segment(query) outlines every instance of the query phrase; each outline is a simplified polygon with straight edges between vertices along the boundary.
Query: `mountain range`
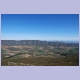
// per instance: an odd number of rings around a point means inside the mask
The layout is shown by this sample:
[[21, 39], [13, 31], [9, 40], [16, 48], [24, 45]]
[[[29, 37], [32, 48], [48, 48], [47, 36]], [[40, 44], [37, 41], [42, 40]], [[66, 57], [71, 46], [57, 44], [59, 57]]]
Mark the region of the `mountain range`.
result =
[[56, 41], [47, 41], [33, 40], [1, 40], [1, 45], [10, 46], [57, 46], [55, 47], [61, 46], [74, 47], [79, 47], [79, 43], [66, 42]]

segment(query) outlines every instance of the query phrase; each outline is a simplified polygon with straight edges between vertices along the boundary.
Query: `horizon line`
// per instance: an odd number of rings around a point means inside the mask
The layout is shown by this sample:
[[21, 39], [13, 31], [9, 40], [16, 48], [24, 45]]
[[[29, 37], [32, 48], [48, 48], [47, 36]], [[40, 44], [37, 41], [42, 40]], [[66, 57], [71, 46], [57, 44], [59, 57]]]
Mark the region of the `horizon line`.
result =
[[[79, 40], [41, 40], [37, 39], [35, 40], [43, 41], [61, 41], [72, 42], [76, 42], [74, 41], [79, 42]], [[13, 40], [17, 41], [26, 40], [33, 40], [35, 39], [20, 39], [22, 40], [14, 39], [0, 39], [3, 40]]]

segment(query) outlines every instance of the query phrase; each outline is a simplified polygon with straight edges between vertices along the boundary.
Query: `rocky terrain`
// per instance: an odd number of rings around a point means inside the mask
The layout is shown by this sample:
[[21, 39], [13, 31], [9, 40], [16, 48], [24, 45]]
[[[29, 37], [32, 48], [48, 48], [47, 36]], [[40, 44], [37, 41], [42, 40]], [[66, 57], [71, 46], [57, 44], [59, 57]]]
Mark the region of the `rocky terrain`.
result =
[[78, 66], [79, 64], [79, 44], [77, 43], [72, 43], [56, 42], [49, 42], [45, 41], [33, 40], [29, 40], [31, 41], [27, 40], [16, 41], [14, 40], [2, 40], [1, 43], [1, 65], [4, 66], [62, 66], [60, 65], [65, 66]]
[[21, 46], [19, 45], [24, 46], [53, 46], [57, 47], [61, 46], [66, 47], [64, 46], [69, 47], [79, 47], [79, 43], [68, 43], [56, 41], [48, 41], [50, 42], [46, 41], [34, 40], [19, 40], [21, 41], [15, 40], [1, 40], [1, 45], [10, 46]]

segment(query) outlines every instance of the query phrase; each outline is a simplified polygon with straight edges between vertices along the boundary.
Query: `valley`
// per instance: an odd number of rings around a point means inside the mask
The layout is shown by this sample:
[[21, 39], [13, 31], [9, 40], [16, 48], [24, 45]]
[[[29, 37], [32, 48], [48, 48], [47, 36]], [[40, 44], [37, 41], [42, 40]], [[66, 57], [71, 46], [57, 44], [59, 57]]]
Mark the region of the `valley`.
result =
[[1, 65], [4, 66], [79, 66], [79, 49], [78, 45], [76, 46], [74, 46], [76, 44], [73, 44], [73, 46], [66, 46], [63, 45], [62, 47], [62, 45], [58, 46], [53, 46], [55, 45], [51, 46], [49, 45], [45, 46], [44, 44], [44, 46], [32, 45], [34, 46], [30, 45], [32, 46], [28, 45], [29, 46], [25, 45], [26, 46], [22, 45], [16, 45], [15, 47], [13, 43], [13, 45], [9, 45], [8, 43], [8, 46], [2, 45], [1, 50]]

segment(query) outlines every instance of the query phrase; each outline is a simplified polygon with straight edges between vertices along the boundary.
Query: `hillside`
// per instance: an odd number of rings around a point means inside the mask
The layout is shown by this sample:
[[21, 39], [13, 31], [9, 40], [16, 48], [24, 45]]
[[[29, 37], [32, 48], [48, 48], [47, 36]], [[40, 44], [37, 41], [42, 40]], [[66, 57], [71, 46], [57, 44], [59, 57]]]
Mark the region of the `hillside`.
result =
[[1, 45], [10, 46], [21, 46], [19, 45], [24, 46], [53, 46], [57, 47], [61, 46], [66, 47], [79, 47], [79, 43], [68, 43], [56, 41], [55, 42], [51, 41], [47, 42], [47, 41], [33, 40], [19, 40], [21, 41], [15, 40], [1, 40]]

